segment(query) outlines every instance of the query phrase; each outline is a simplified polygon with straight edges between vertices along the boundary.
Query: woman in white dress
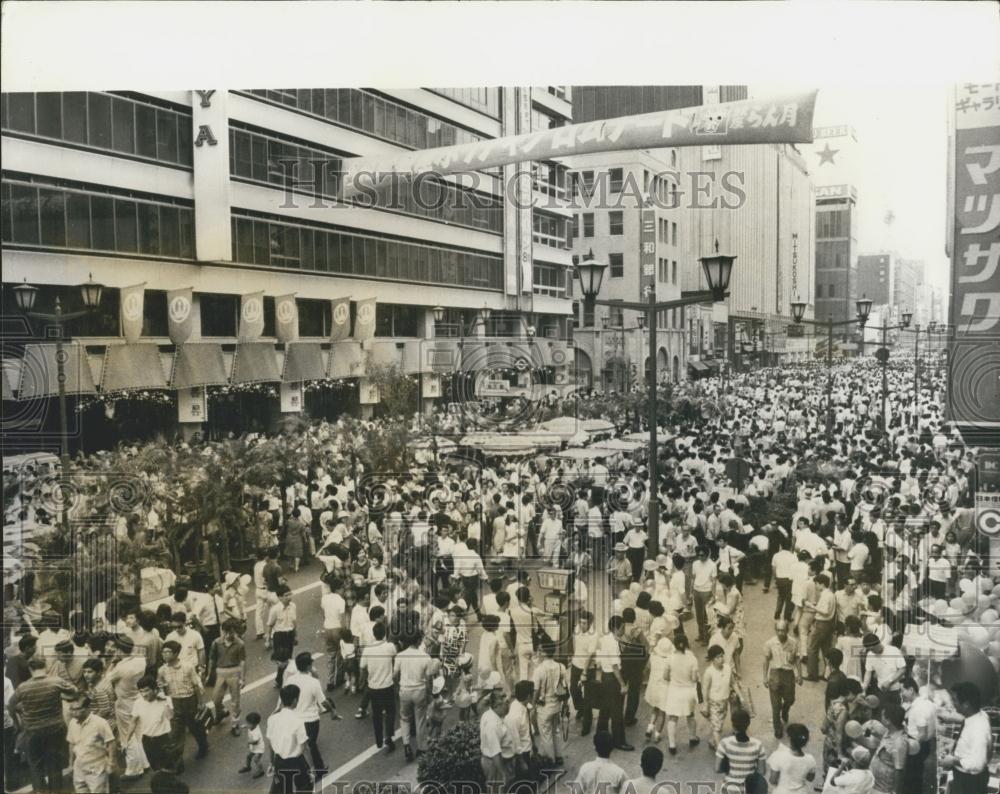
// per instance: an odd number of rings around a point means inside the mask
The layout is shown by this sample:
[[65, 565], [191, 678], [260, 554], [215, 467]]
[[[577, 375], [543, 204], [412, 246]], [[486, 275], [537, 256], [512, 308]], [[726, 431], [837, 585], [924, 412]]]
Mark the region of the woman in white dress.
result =
[[685, 607], [686, 587], [686, 576], [684, 571], [685, 559], [682, 555], [676, 554], [672, 556], [672, 569], [669, 574], [667, 602], [664, 604], [667, 611], [675, 615], [680, 619]]
[[693, 748], [699, 744], [695, 714], [697, 706], [697, 684], [699, 677], [698, 661], [690, 650], [687, 637], [679, 633], [674, 639], [675, 652], [668, 658], [664, 674], [668, 687], [664, 708], [667, 720], [667, 729], [668, 749], [671, 755], [677, 755], [676, 741], [678, 719], [684, 717], [687, 721], [689, 736], [689, 746]]
[[649, 664], [649, 676], [645, 694], [645, 700], [653, 709], [645, 734], [654, 743], [659, 743], [662, 737], [662, 732], [666, 716], [665, 709], [668, 692], [668, 685], [665, 675], [667, 664], [675, 649], [674, 645], [667, 637], [662, 637], [657, 642], [650, 657]]

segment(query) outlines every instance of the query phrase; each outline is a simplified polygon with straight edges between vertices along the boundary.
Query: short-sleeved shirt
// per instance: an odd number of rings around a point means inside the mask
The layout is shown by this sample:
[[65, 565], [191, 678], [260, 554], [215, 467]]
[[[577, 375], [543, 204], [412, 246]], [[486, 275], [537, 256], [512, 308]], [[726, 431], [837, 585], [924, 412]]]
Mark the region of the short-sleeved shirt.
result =
[[778, 669], [793, 670], [793, 661], [797, 655], [797, 645], [794, 639], [790, 637], [783, 643], [775, 636], [768, 640], [764, 646], [764, 657], [770, 661], [769, 670], [773, 671]]
[[773, 791], [777, 794], [798, 794], [811, 791], [812, 783], [808, 778], [809, 774], [817, 772], [817, 764], [815, 758], [807, 752], [801, 756], [795, 755], [788, 747], [781, 745], [768, 758], [768, 766], [771, 771], [779, 773], [779, 780]]
[[75, 719], [68, 721], [67, 741], [73, 749], [74, 757], [74, 769], [95, 773], [108, 771], [109, 763], [108, 747], [115, 738], [108, 721], [92, 712], [82, 723]]
[[298, 686], [300, 691], [298, 702], [294, 710], [302, 719], [306, 723], [317, 722], [320, 717], [321, 707], [326, 698], [321, 683], [309, 673], [297, 671], [289, 675], [285, 675], [283, 682], [284, 686], [293, 685]]
[[766, 758], [762, 742], [754, 737], [748, 737], [748, 742], [739, 742], [732, 734], [721, 739], [716, 752], [717, 759], [727, 758], [729, 763], [729, 770], [726, 774], [725, 780], [730, 783], [742, 784], [748, 776], [756, 770], [760, 761]]
[[64, 725], [62, 699], [63, 694], [71, 694], [75, 691], [73, 687], [61, 679], [47, 675], [39, 677], [33, 677], [16, 687], [12, 701], [21, 717], [22, 727], [28, 732], [41, 731]]
[[153, 737], [168, 734], [171, 729], [171, 720], [173, 713], [173, 706], [170, 698], [159, 698], [149, 701], [140, 696], [132, 705], [131, 713], [138, 721], [138, 730], [140, 735]]
[[171, 632], [166, 636], [166, 641], [175, 641], [179, 643], [181, 647], [179, 658], [182, 663], [187, 663], [194, 667], [199, 667], [199, 652], [204, 652], [205, 648], [204, 641], [200, 633], [188, 627], [182, 635], [176, 631]]
[[276, 755], [283, 759], [301, 757], [301, 749], [308, 739], [303, 719], [294, 709], [282, 708], [267, 719], [266, 737]]
[[882, 792], [894, 792], [894, 772], [901, 771], [905, 768], [908, 752], [907, 738], [903, 730], [884, 737], [871, 762], [870, 769], [875, 778], [875, 790]]
[[574, 789], [579, 791], [579, 794], [618, 794], [623, 791], [623, 786], [627, 779], [626, 774], [622, 768], [608, 759], [598, 757], [583, 764], [580, 768]]

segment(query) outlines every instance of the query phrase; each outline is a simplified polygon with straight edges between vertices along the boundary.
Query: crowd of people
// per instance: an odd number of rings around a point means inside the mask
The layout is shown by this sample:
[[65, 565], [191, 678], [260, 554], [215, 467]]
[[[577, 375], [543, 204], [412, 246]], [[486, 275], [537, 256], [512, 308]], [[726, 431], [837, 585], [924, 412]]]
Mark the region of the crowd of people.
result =
[[[592, 735], [598, 758], [577, 775], [589, 793], [602, 783], [625, 784], [609, 755], [634, 750], [626, 732], [648, 708], [642, 773], [654, 780], [667, 753], [677, 755], [682, 722], [691, 754], [705, 740], [722, 780], [747, 791], [769, 779], [782, 792], [801, 791], [814, 779], [846, 792], [894, 794], [935, 784], [935, 721], [951, 718], [977, 730], [947, 761], [956, 794], [984, 789], [979, 691], [946, 691], [929, 665], [905, 653], [906, 628], [930, 611], [938, 621], [963, 605], [965, 615], [992, 605], [994, 583], [973, 517], [975, 450], [965, 448], [940, 416], [941, 378], [927, 378], [920, 394], [903, 367], [890, 368], [890, 414], [877, 417], [880, 384], [869, 361], [835, 367], [829, 405], [814, 368], [767, 369], [698, 384], [699, 396], [717, 406], [710, 416], [675, 417], [658, 450], [659, 481], [652, 482], [644, 457], [610, 454], [581, 471], [548, 454], [488, 458], [419, 454], [410, 470], [373, 477], [348, 456], [335, 425], [309, 428], [311, 456], [287, 482], [256, 491], [245, 500], [258, 557], [249, 580], [227, 571], [206, 594], [194, 594], [183, 578], [156, 612], [113, 598], [93, 615], [17, 613], [5, 680], [6, 760], [26, 759], [35, 791], [59, 790], [68, 759], [75, 791], [106, 791], [113, 774], [135, 779], [152, 770], [158, 786], [181, 786], [187, 733], [193, 736], [199, 760], [209, 752], [206, 726], [224, 722], [249, 745], [241, 774], [272, 777], [275, 791], [308, 791], [330, 771], [318, 741], [321, 718], [342, 719], [332, 697], [339, 687], [360, 698], [354, 718], [370, 718], [377, 747], [394, 753], [397, 724], [407, 762], [427, 752], [455, 719], [479, 725], [484, 780], [498, 789], [564, 763], [563, 722], [571, 712], [579, 735]], [[326, 670], [319, 672], [299, 630], [299, 611], [288, 579], [303, 569], [319, 577]], [[247, 655], [264, 652], [274, 661], [278, 704], [273, 714], [240, 713]], [[523, 557], [567, 570], [562, 635], [536, 601], [537, 583]], [[155, 503], [122, 518], [119, 532], [152, 556], [161, 552]], [[774, 633], [763, 642], [748, 638], [744, 598], [758, 586], [774, 600]], [[769, 757], [749, 729], [756, 714], [750, 683], [762, 680], [767, 689], [773, 735], [787, 743]], [[824, 687], [826, 713], [821, 721], [793, 713], [798, 687]], [[655, 545], [647, 536], [648, 506], [658, 498], [660, 521]], [[821, 759], [806, 752], [810, 734], [824, 736]]]

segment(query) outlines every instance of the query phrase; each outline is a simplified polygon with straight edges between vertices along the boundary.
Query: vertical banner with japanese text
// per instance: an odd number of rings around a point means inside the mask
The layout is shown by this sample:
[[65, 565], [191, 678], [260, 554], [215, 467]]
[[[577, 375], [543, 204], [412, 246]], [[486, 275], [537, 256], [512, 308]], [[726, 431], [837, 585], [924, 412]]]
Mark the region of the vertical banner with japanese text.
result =
[[122, 288], [120, 292], [120, 306], [122, 330], [126, 343], [131, 344], [138, 342], [142, 334], [144, 311], [144, 292], [145, 282], [133, 286]]
[[176, 345], [184, 344], [191, 336], [193, 331], [193, 318], [192, 314], [193, 296], [193, 289], [188, 287], [168, 291], [167, 295], [168, 317], [168, 331], [171, 342]]
[[280, 413], [293, 413], [302, 411], [303, 403], [303, 383], [300, 381], [287, 383], [282, 381], [279, 385], [280, 391]]
[[647, 286], [655, 289], [657, 274], [656, 242], [657, 222], [656, 214], [651, 202], [647, 200], [640, 212], [641, 229], [640, 234], [640, 269], [641, 273], [639, 295], [640, 300], [645, 299], [644, 291]]
[[953, 124], [955, 162], [952, 167], [953, 213], [952, 274], [950, 315], [955, 335], [949, 346], [949, 415], [963, 433], [988, 433], [993, 438], [1000, 438], [1000, 391], [997, 374], [1000, 369], [1000, 208], [1000, 82], [990, 83], [967, 83], [957, 86], [954, 93]]
[[181, 388], [177, 390], [178, 396], [178, 421], [182, 423], [199, 423], [207, 421], [207, 390], [203, 385], [187, 388]]

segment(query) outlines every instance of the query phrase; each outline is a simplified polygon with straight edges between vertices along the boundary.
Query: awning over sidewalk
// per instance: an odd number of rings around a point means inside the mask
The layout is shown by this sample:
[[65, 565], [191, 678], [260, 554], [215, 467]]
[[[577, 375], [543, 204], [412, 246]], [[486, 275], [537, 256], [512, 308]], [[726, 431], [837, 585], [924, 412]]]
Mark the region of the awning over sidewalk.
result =
[[237, 344], [233, 364], [231, 380], [234, 383], [276, 382], [281, 380], [281, 374], [278, 364], [274, 345], [269, 342], [247, 342]]
[[702, 373], [706, 373], [710, 371], [710, 367], [703, 362], [695, 360], [689, 360], [687, 363], [689, 368], [693, 371], [700, 374]]
[[170, 386], [177, 389], [226, 384], [228, 380], [221, 344], [213, 343], [188, 343], [178, 346], [173, 359]]
[[363, 376], [364, 358], [364, 353], [360, 342], [348, 340], [331, 343], [327, 376], [332, 379], [353, 378]]
[[321, 343], [315, 342], [291, 342], [286, 345], [282, 380], [289, 383], [310, 380], [318, 380], [326, 377], [326, 367], [323, 360]]
[[[57, 344], [29, 344], [25, 346], [18, 389], [18, 398], [23, 400], [49, 396], [58, 394], [58, 386], [56, 352]], [[65, 390], [66, 394], [92, 394], [96, 392], [93, 376], [85, 349], [80, 343], [68, 343], [63, 345], [64, 354]]]
[[151, 343], [109, 345], [106, 349], [102, 371], [101, 388], [106, 392], [153, 389], [166, 389], [168, 385], [164, 373], [158, 345]]

